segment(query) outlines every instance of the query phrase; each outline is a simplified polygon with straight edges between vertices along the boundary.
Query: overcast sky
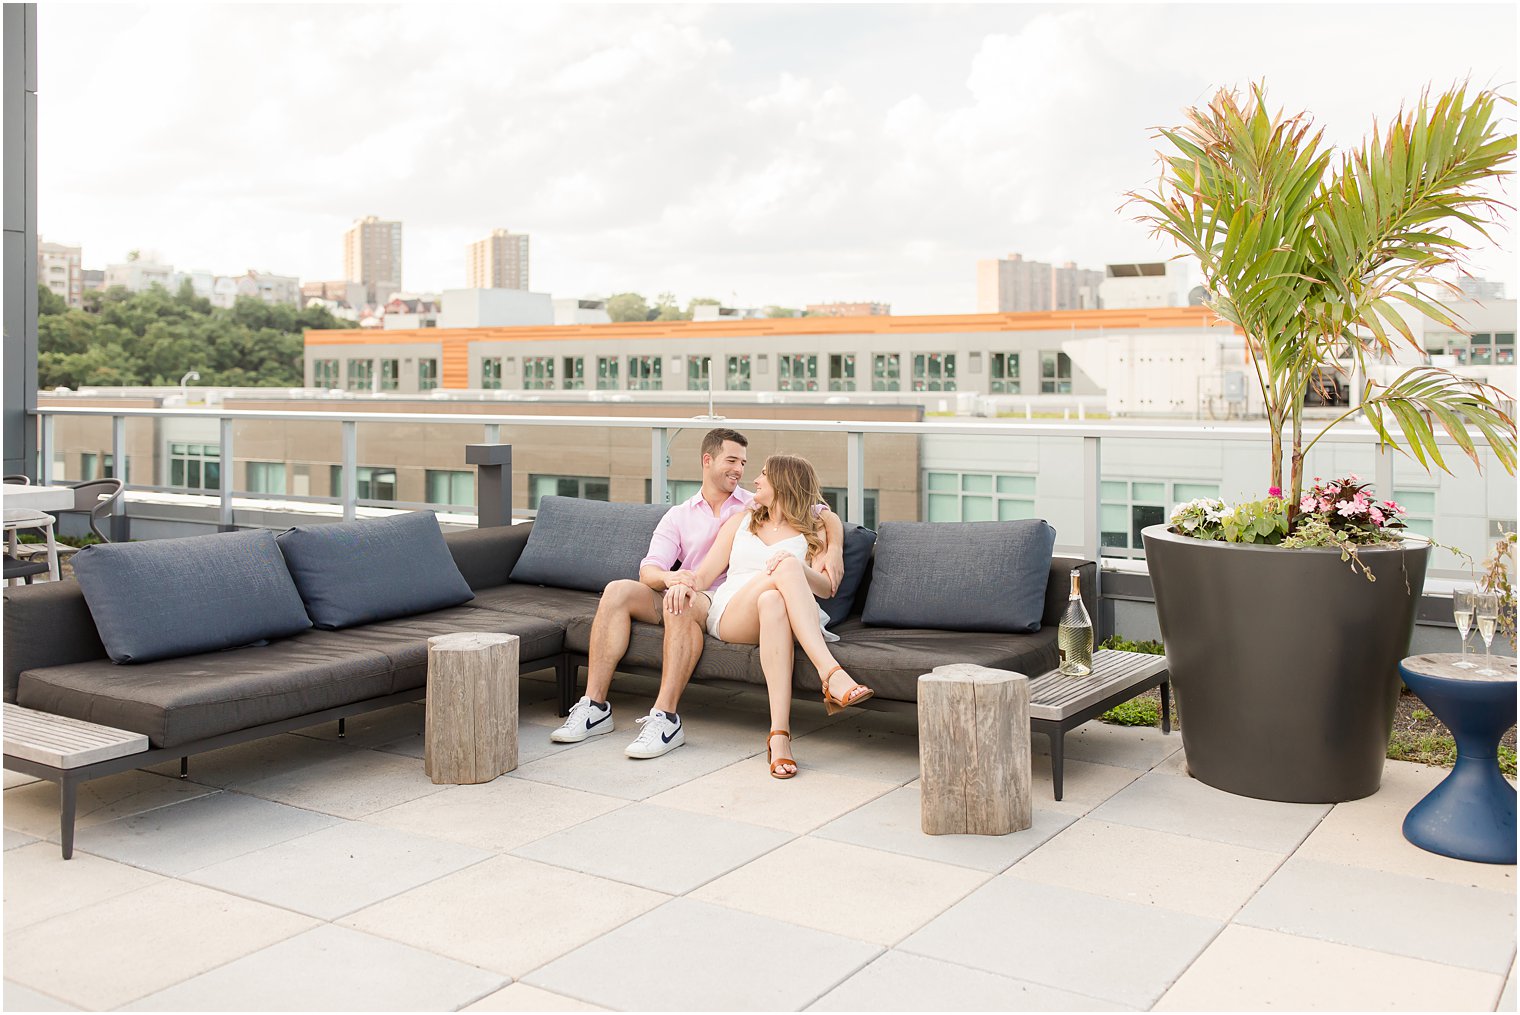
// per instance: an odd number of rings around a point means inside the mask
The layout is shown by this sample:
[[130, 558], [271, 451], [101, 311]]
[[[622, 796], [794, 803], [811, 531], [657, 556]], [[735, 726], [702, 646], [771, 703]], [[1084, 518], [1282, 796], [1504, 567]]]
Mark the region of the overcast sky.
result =
[[[571, 297], [625, 291], [715, 297], [740, 306], [868, 299], [890, 302], [897, 314], [974, 312], [976, 259], [1009, 254], [1091, 267], [1170, 254], [1119, 209], [1125, 193], [1155, 179], [1152, 126], [1175, 123], [1216, 88], [1265, 79], [1274, 104], [1313, 111], [1333, 142], [1350, 145], [1426, 87], [1465, 78], [1515, 96], [1517, 23], [1514, 4], [1196, 5], [432, 5], [43, 5], [39, 11], [39, 230], [47, 239], [83, 244], [85, 267], [102, 268], [135, 248], [157, 251], [174, 266], [229, 273], [253, 267], [312, 280], [342, 276], [341, 233], [364, 214], [404, 221], [404, 286], [422, 292], [465, 285], [465, 245], [499, 227], [532, 234], [532, 289]], [[1495, 246], [1477, 251], [1476, 273], [1515, 284], [1514, 220]]]

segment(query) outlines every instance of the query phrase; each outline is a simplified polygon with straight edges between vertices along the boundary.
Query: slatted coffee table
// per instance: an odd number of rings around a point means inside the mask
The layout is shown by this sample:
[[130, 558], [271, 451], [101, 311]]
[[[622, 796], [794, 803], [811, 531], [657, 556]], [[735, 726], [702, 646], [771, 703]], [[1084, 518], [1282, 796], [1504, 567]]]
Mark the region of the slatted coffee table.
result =
[[1169, 735], [1171, 728], [1168, 663], [1165, 656], [1099, 648], [1094, 654], [1092, 674], [1075, 679], [1053, 670], [1030, 679], [1030, 722], [1032, 731], [1046, 734], [1050, 741], [1054, 795], [1059, 802], [1063, 794], [1064, 736], [1069, 731], [1113, 707], [1150, 689], [1160, 687], [1162, 732]]
[[[149, 751], [149, 738], [144, 735], [5, 703], [3, 714], [4, 768], [59, 783], [60, 789], [60, 828], [63, 859], [68, 860], [72, 856], [77, 784], [100, 773], [93, 766]], [[123, 771], [135, 765], [127, 763], [113, 768]]]

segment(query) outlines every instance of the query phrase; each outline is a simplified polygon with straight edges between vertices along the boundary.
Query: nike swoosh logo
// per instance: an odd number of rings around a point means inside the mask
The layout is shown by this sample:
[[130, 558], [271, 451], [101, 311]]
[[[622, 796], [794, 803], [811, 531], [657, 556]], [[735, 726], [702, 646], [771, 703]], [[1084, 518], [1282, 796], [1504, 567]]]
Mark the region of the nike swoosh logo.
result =
[[678, 726], [667, 734], [661, 734], [662, 741], [668, 744], [680, 730], [680, 726]]
[[588, 716], [586, 721], [586, 727], [588, 730], [610, 719], [610, 709], [609, 711], [593, 722]]

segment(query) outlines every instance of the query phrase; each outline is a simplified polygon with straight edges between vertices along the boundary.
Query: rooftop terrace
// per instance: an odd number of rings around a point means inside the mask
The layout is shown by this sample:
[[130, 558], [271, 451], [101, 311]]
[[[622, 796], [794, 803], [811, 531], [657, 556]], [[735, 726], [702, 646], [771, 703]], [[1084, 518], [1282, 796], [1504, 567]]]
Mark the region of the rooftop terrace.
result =
[[[421, 769], [423, 708], [412, 704], [351, 721], [342, 741], [331, 724], [193, 758], [187, 781], [173, 765], [85, 784], [75, 860], [58, 859], [55, 787], [5, 773], [5, 1007], [9, 1009], [770, 1009], [774, 1010], [1515, 1009], [1515, 869], [1447, 860], [1407, 844], [1398, 831], [1405, 813], [1446, 771], [1388, 761], [1380, 793], [1337, 806], [1267, 803], [1219, 792], [1186, 777], [1179, 736], [1091, 723], [1068, 738], [1064, 801], [1054, 802], [1044, 737], [1034, 737], [1034, 827], [1006, 837], [926, 836], [920, 833], [915, 713], [861, 708], [829, 718], [815, 702], [793, 709], [800, 777], [785, 783], [767, 778], [762, 747], [765, 706], [760, 688], [694, 684], [683, 700], [687, 746], [653, 762], [623, 758], [626, 732], [574, 746], [551, 744], [553, 686], [544, 673], [523, 681], [521, 767], [485, 786], [434, 786]], [[649, 707], [654, 681], [622, 675], [612, 693], [620, 725]]]

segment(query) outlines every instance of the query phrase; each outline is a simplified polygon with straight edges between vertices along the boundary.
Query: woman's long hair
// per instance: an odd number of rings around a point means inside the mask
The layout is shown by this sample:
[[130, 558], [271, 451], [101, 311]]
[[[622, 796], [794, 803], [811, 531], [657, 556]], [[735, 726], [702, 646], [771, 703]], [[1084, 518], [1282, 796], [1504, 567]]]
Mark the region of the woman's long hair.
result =
[[808, 547], [807, 558], [811, 562], [823, 549], [822, 525], [813, 508], [823, 500], [816, 471], [807, 459], [792, 455], [776, 454], [768, 457], [763, 465], [766, 478], [773, 490], [772, 504], [768, 507], [757, 505], [753, 509], [750, 526], [752, 533], [759, 535], [760, 527], [774, 517], [786, 522], [803, 534]]

